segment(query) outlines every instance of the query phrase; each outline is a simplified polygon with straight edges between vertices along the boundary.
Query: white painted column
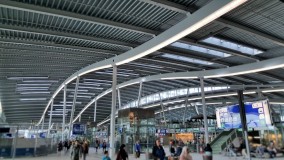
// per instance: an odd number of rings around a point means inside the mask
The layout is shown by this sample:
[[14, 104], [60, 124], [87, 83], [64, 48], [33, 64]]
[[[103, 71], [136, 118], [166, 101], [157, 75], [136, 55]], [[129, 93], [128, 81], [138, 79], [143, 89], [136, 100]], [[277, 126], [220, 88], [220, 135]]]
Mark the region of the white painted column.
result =
[[119, 109], [121, 108], [121, 102], [120, 89], [118, 87], [117, 91], [118, 97]]
[[61, 136], [62, 143], [64, 141], [64, 137], [65, 125], [65, 120], [66, 106], [66, 83], [64, 86], [63, 102], [63, 113], [62, 128], [62, 138]]
[[96, 122], [96, 117], [97, 105], [97, 100], [95, 101], [94, 112], [94, 122]]
[[76, 80], [75, 90], [74, 93], [72, 106], [70, 120], [69, 126], [69, 130], [68, 137], [71, 138], [71, 134], [73, 129], [73, 124], [72, 126], [73, 122], [72, 124], [73, 121], [76, 104], [76, 101], [77, 97], [78, 89], [80, 77], [78, 76]]
[[51, 102], [50, 115], [49, 119], [48, 132], [47, 136], [49, 139], [50, 133], [51, 123], [53, 111], [53, 104], [54, 100], [53, 98]]
[[202, 77], [200, 78], [200, 82], [201, 94], [202, 98], [203, 114], [204, 125], [205, 133], [205, 142], [206, 144], [209, 143], [208, 127], [207, 113], [205, 99], [204, 83], [204, 78]]
[[112, 89], [112, 105], [110, 121], [110, 157], [111, 159], [115, 159], [115, 143], [114, 145], [115, 141], [115, 121], [116, 105], [116, 93], [117, 77], [117, 66], [113, 65], [113, 72]]
[[143, 82], [141, 80], [138, 94], [137, 105], [137, 109], [140, 105], [141, 94], [142, 92]]

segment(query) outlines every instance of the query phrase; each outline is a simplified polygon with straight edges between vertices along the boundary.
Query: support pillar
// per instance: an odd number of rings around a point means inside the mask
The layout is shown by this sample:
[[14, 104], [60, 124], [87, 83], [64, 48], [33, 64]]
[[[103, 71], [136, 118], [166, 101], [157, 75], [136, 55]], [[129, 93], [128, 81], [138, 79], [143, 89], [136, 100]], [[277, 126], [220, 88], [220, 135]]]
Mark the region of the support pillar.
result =
[[200, 82], [201, 94], [202, 98], [203, 114], [204, 125], [205, 135], [205, 142], [206, 144], [209, 143], [208, 127], [207, 112], [206, 108], [207, 109], [205, 102], [205, 98], [204, 83], [204, 78], [202, 77], [200, 78]]
[[118, 97], [119, 108], [121, 108], [121, 102], [120, 89], [118, 87], [117, 91]]
[[164, 104], [163, 106], [161, 95], [160, 94], [162, 93], [159, 93], [160, 103], [162, 109], [162, 113], [165, 124], [166, 125], [167, 124], [166, 121], [164, 109]]
[[48, 128], [48, 132], [47, 137], [50, 137], [51, 121], [52, 119], [53, 109], [53, 105], [54, 99], [52, 99], [51, 103], [50, 114]]
[[110, 121], [110, 157], [111, 159], [115, 159], [115, 143], [114, 145], [115, 141], [115, 121], [116, 105], [116, 93], [117, 77], [117, 66], [113, 65], [113, 72], [112, 89], [112, 105]]
[[241, 90], [238, 91], [238, 96], [240, 113], [242, 128], [243, 132], [243, 136], [245, 140], [246, 146], [247, 156], [249, 157], [245, 157], [250, 160], [251, 160], [250, 151], [248, 139], [247, 127], [246, 118], [245, 109], [244, 102], [243, 91]]
[[183, 125], [185, 125], [185, 118], [187, 110], [188, 100], [189, 93], [190, 87], [189, 89], [188, 87], [187, 92], [185, 103], [185, 107], [183, 115]]
[[41, 131], [43, 132], [44, 126], [44, 122], [45, 124], [44, 120], [45, 122], [45, 114], [42, 121]]
[[94, 112], [94, 122], [96, 122], [96, 117], [97, 105], [97, 100], [95, 101]]
[[69, 128], [68, 137], [71, 138], [71, 134], [73, 129], [73, 124], [72, 126], [73, 122], [74, 114], [76, 105], [76, 101], [77, 97], [78, 89], [80, 77], [78, 76], [76, 80], [75, 90], [74, 93], [72, 107], [71, 111], [71, 115], [70, 119]]
[[138, 95], [137, 104], [137, 108], [140, 107], [140, 102], [142, 90], [143, 84], [141, 81], [140, 84]]
[[62, 138], [61, 136], [62, 143], [64, 141], [64, 137], [65, 125], [65, 120], [66, 106], [66, 85], [65, 83], [64, 88], [63, 103], [63, 114], [62, 129], [62, 136], [61, 134]]

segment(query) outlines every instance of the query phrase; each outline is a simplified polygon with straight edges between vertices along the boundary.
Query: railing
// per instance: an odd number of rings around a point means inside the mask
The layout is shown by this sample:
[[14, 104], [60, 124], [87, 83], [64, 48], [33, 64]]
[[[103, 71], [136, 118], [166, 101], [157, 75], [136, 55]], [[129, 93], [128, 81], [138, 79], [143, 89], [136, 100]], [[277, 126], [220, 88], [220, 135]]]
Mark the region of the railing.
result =
[[228, 139], [224, 140], [226, 141], [221, 145], [221, 150], [223, 150], [228, 146], [228, 142], [230, 141], [233, 142], [233, 141], [237, 136], [238, 138], [238, 134], [236, 129], [235, 129], [228, 135]]
[[233, 131], [231, 130], [227, 131], [224, 131], [220, 133], [215, 137], [213, 141], [210, 142], [211, 147], [220, 137], [221, 137], [227, 134], [229, 133], [227, 132], [231, 133]]

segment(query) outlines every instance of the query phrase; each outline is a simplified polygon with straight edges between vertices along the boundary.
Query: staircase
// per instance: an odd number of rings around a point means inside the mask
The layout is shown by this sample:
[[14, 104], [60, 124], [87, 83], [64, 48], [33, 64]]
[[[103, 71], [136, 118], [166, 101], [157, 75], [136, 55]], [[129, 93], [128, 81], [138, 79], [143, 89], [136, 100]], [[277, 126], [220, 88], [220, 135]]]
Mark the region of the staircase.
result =
[[226, 147], [227, 145], [227, 141], [230, 140], [234, 140], [237, 136], [237, 132], [234, 131], [236, 130], [231, 129], [233, 130], [228, 131], [224, 131], [221, 133], [210, 143], [213, 151], [213, 154], [218, 154], [222, 152]]

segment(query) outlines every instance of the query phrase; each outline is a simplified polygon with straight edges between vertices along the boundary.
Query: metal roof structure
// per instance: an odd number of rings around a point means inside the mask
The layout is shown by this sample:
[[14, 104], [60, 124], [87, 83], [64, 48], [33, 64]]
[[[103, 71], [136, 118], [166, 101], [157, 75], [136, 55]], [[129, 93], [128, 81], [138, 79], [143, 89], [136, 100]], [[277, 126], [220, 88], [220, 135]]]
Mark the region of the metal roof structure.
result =
[[[0, 99], [7, 122], [14, 123], [40, 121], [48, 103], [60, 85], [72, 74], [86, 67], [112, 57], [117, 57], [142, 45], [153, 40], [172, 27], [177, 25], [184, 20], [203, 8], [214, 0], [112, 0], [106, 1], [90, 0], [0, 0]], [[284, 18], [283, 1], [279, 0], [256, 0], [248, 1], [217, 19], [171, 44], [141, 58], [118, 66], [118, 84], [125, 83], [134, 79], [169, 73], [223, 69], [246, 64], [256, 63], [284, 56]], [[282, 89], [284, 84], [283, 67], [254, 73], [222, 77], [216, 77], [203, 80], [206, 86], [223, 86], [227, 89], [207, 91], [206, 95], [211, 95], [234, 92], [238, 89], [255, 90], [253, 94], [246, 94], [245, 98], [252, 99], [262, 96], [270, 99], [275, 112], [280, 112], [284, 95], [281, 90], [270, 92], [271, 89]], [[76, 104], [75, 116], [82, 112], [81, 122], [94, 121], [94, 103], [90, 103], [94, 98], [110, 88], [112, 84], [112, 68], [105, 68], [80, 76]], [[199, 79], [169, 79], [148, 81], [142, 83], [141, 98], [157, 93], [184, 88], [195, 88], [200, 86]], [[140, 84], [136, 83], [119, 89], [121, 99], [117, 102], [117, 106], [125, 106], [138, 99]], [[111, 92], [97, 100], [96, 123], [104, 120], [110, 115], [111, 107]], [[52, 121], [56, 123], [62, 122], [63, 92], [62, 90], [54, 97], [53, 106], [54, 115]], [[67, 84], [67, 115], [66, 120], [69, 122], [76, 83], [76, 78]], [[208, 111], [213, 113], [215, 106], [225, 105], [224, 97], [212, 97], [208, 102]], [[175, 102], [175, 100], [186, 97], [186, 94], [166, 98], [173, 103], [164, 104], [165, 109], [182, 104], [186, 101]], [[150, 101], [140, 107], [146, 107], [160, 102]], [[225, 98], [231, 102], [236, 101], [236, 95]], [[180, 115], [178, 110], [167, 117], [176, 117]], [[188, 103], [196, 104], [202, 100], [193, 100]], [[49, 109], [44, 115], [45, 119], [49, 118]], [[197, 92], [187, 96], [198, 96], [201, 93]], [[155, 105], [157, 112], [161, 109], [161, 105]], [[195, 107], [189, 106], [189, 111], [194, 111]]]

